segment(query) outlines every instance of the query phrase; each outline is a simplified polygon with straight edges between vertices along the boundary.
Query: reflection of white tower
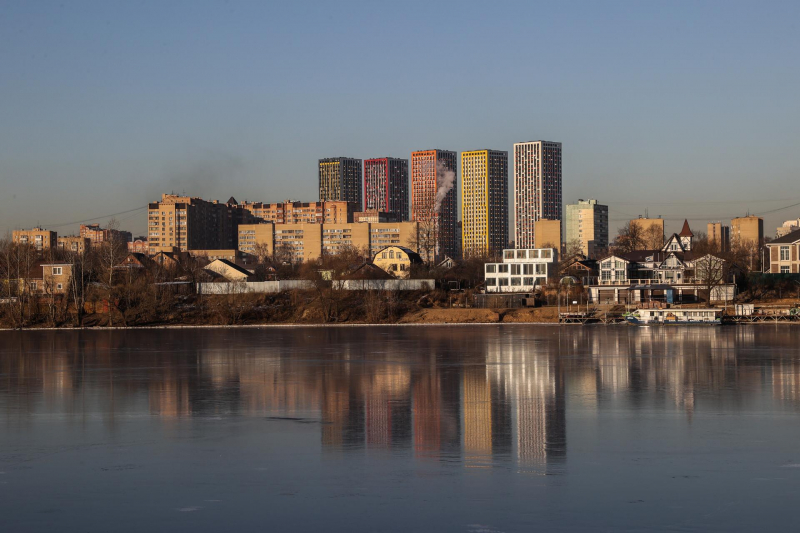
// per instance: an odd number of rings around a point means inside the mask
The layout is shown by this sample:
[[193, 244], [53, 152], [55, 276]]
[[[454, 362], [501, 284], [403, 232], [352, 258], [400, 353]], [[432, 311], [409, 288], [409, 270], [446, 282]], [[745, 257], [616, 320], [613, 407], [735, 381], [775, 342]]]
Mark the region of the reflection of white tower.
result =
[[487, 353], [487, 362], [490, 381], [498, 384], [500, 389], [505, 390], [507, 395], [506, 401], [511, 403], [515, 450], [519, 465], [546, 464], [548, 460], [548, 451], [549, 441], [553, 436], [564, 433], [563, 420], [559, 420], [558, 409], [563, 410], [563, 405], [558, 405], [556, 372], [549, 357], [541, 353], [537, 354], [528, 344], [520, 343], [512, 345], [497, 344], [490, 347]]

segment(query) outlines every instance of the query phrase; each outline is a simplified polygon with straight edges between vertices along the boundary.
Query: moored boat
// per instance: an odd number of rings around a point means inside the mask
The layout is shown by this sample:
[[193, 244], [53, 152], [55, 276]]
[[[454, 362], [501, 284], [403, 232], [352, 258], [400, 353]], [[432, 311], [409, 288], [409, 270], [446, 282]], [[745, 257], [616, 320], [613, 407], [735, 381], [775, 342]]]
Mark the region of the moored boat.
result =
[[702, 325], [717, 325], [721, 324], [721, 308], [642, 308], [624, 315], [627, 323], [634, 325], [691, 325], [695, 324]]

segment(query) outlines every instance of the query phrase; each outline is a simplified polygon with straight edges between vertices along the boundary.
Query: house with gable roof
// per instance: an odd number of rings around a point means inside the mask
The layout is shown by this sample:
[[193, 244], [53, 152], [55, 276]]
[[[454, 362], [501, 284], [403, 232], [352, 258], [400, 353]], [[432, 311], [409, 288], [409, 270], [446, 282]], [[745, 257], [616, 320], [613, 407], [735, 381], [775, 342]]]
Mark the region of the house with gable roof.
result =
[[710, 300], [732, 299], [735, 293], [734, 285], [731, 281], [729, 267], [723, 259], [713, 254], [699, 254], [692, 249], [694, 235], [685, 219], [681, 232], [671, 235], [659, 250], [640, 250], [606, 256], [598, 261], [598, 277], [589, 280], [586, 286], [591, 301], [597, 303], [631, 303], [652, 300], [659, 300], [671, 303], [699, 301], [705, 292], [711, 291]]

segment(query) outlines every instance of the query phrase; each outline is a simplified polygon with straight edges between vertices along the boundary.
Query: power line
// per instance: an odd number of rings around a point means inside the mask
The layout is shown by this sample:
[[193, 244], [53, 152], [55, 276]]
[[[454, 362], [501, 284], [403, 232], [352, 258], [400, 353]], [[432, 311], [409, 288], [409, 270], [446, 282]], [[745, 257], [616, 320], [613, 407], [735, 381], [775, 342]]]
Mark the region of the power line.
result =
[[79, 224], [96, 220], [108, 218], [124, 214], [131, 213], [142, 210], [148, 208], [148, 205], [116, 213], [89, 218], [81, 220], [64, 223], [56, 224], [46, 224], [42, 227], [53, 228], [57, 228], [69, 225]]

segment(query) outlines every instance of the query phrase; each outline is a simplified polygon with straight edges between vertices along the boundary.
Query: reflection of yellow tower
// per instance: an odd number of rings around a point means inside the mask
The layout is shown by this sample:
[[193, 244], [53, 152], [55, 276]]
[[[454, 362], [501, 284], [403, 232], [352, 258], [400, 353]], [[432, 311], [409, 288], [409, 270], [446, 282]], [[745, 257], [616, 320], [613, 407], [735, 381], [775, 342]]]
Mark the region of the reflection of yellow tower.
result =
[[463, 385], [464, 417], [464, 449], [467, 459], [475, 459], [480, 456], [490, 454], [492, 450], [492, 431], [491, 398], [490, 386], [487, 380], [485, 367], [467, 367], [464, 371]]

